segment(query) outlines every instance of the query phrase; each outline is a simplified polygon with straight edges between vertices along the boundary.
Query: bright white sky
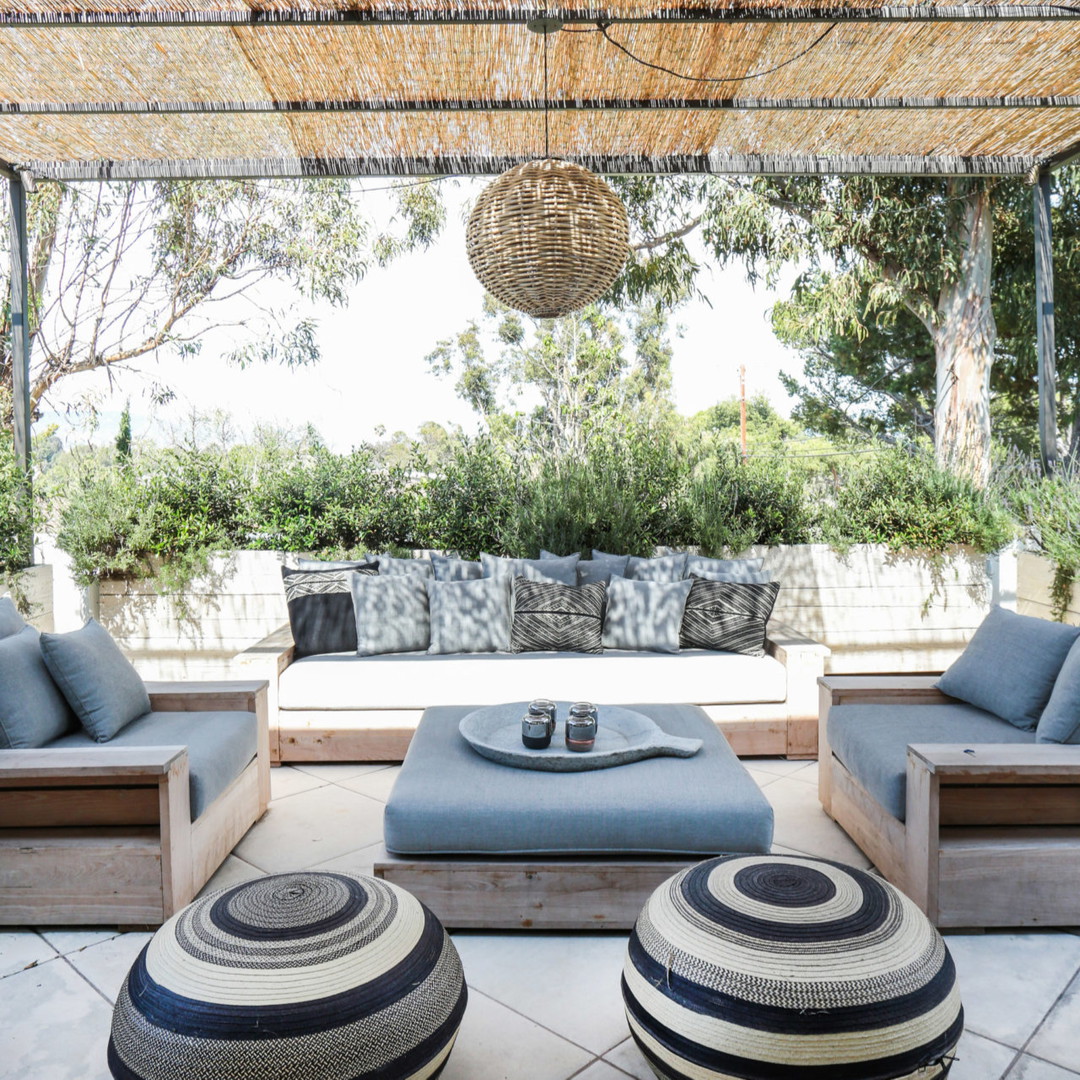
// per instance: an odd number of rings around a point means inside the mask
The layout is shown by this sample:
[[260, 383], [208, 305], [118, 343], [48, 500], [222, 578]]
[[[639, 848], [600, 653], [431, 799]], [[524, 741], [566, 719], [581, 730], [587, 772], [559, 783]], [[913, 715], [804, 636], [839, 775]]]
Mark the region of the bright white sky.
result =
[[[97, 402], [101, 423], [92, 441], [112, 440], [125, 399], [131, 397], [134, 434], [162, 441], [194, 411], [227, 410], [242, 433], [261, 423], [300, 427], [312, 422], [332, 450], [343, 451], [375, 437], [377, 427], [414, 434], [426, 419], [475, 431], [475, 414], [454, 394], [452, 380], [433, 376], [423, 359], [441, 338], [450, 337], [481, 313], [482, 291], [466, 260], [462, 206], [479, 192], [482, 181], [463, 181], [459, 189], [447, 184], [448, 223], [434, 249], [402, 258], [385, 269], [374, 268], [355, 289], [349, 307], [315, 309], [323, 361], [318, 367], [295, 370], [257, 366], [242, 371], [220, 362], [212, 340], [196, 358], [144, 362], [141, 373], [124, 371], [71, 377], [58, 386], [36, 431], [55, 421], [66, 446], [89, 436], [84, 425], [68, 416], [68, 409], [89, 396]], [[796, 374], [800, 368], [798, 357], [778, 344], [769, 327], [768, 308], [783, 294], [751, 289], [738, 269], [717, 273], [706, 271], [702, 284], [713, 305], [696, 302], [678, 311], [672, 321], [686, 328], [682, 338], [674, 338], [673, 387], [677, 409], [687, 416], [738, 392], [739, 363], [747, 365], [747, 396], [764, 393], [785, 416], [792, 407], [776, 375], [782, 369]], [[146, 393], [152, 380], [172, 386], [178, 398], [168, 406], [152, 406]], [[390, 210], [386, 194], [370, 194], [369, 216], [384, 219]]]

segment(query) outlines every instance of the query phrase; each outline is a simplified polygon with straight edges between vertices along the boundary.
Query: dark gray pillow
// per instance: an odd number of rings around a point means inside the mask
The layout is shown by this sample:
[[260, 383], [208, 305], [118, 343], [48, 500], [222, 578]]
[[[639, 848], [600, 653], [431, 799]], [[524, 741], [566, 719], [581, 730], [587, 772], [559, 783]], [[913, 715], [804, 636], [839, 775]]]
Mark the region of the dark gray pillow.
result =
[[625, 576], [633, 580], [659, 582], [674, 582], [685, 578], [685, 571], [688, 555], [684, 552], [665, 555], [652, 558], [630, 557], [627, 564]]
[[474, 580], [482, 577], [482, 566], [479, 560], [475, 561], [433, 554], [429, 557], [433, 567], [434, 579], [438, 581], [451, 581]]
[[702, 579], [723, 582], [738, 582], [765, 583], [771, 581], [771, 576], [762, 569], [764, 558], [734, 559], [709, 558], [697, 555], [690, 555], [687, 559], [685, 570], [685, 577], [697, 576]]
[[433, 578], [433, 568], [432, 561], [427, 558], [398, 558], [385, 554], [380, 554], [377, 559], [380, 575], [397, 576], [408, 574], [418, 575], [427, 578]]
[[0, 597], [0, 639], [19, 633], [28, 625], [18, 611], [13, 601], [9, 596]]
[[539, 582], [521, 577], [514, 579], [511, 652], [547, 651], [601, 653], [606, 587], [602, 584], [570, 586], [552, 582]]
[[372, 575], [378, 574], [378, 564], [370, 564], [356, 569], [305, 571], [282, 568], [283, 581], [296, 658], [324, 653], [355, 652], [357, 648], [355, 613], [352, 600], [351, 577], [353, 573]]
[[107, 631], [91, 618], [80, 630], [59, 634], [43, 633], [40, 638], [41, 651], [45, 664], [88, 734], [98, 742], [106, 742], [130, 722], [150, 711], [151, 705], [143, 680]]
[[509, 651], [511, 626], [511, 580], [507, 575], [455, 582], [427, 581], [432, 639], [427, 652], [435, 654], [493, 652]]
[[426, 580], [418, 574], [405, 574], [388, 576], [352, 573], [351, 588], [356, 622], [357, 654], [361, 656], [426, 650], [430, 643], [430, 623]]
[[681, 627], [685, 604], [693, 582], [686, 580], [667, 583], [642, 581], [613, 577], [607, 588], [607, 605], [603, 633], [604, 649], [622, 649], [678, 653]]
[[1041, 715], [1036, 730], [1036, 743], [1080, 743], [1080, 638], [1070, 649], [1054, 684], [1051, 695]]
[[484, 577], [488, 578], [501, 576], [514, 577], [522, 577], [538, 581], [553, 581], [568, 585], [576, 585], [576, 567], [581, 557], [577, 553], [563, 557], [532, 559], [513, 559], [482, 553], [480, 557]]
[[680, 638], [681, 647], [733, 652], [753, 656], [762, 656], [765, 652], [766, 627], [780, 586], [778, 582], [758, 583], [715, 581], [696, 576], [690, 578], [692, 585], [685, 607]]
[[0, 639], [0, 749], [35, 749], [77, 729], [78, 722], [66, 699], [45, 665], [40, 646], [40, 635], [36, 629], [24, 624], [23, 630]]
[[995, 606], [989, 613], [962, 654], [943, 675], [937, 685], [944, 693], [990, 712], [1024, 730], [1035, 730], [1067, 655], [1080, 635], [1080, 627], [1068, 626], [1031, 616], [1023, 616]]
[[[625, 575], [621, 572], [613, 569], [614, 564], [610, 561], [582, 560], [577, 563], [576, 571], [577, 585], [582, 585], [595, 583], [608, 584], [612, 577], [621, 577]], [[622, 564], [624, 570], [627, 557], [623, 557]]]

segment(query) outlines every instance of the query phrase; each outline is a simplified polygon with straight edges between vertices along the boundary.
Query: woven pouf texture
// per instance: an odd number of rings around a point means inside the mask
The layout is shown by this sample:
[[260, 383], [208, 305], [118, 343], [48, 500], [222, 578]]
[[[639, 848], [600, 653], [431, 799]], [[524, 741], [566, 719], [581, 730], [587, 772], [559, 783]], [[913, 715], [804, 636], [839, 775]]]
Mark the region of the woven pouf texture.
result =
[[304, 872], [269, 876], [229, 888], [196, 901], [164, 924], [140, 954], [123, 984], [114, 1011], [107, 1063], [117, 1080], [425, 1080], [439, 1075], [451, 1051], [466, 1005], [466, 991], [460, 959], [445, 930], [426, 907], [400, 887], [369, 877], [336, 872]]
[[630, 940], [621, 988], [632, 1035], [657, 1077], [705, 1080], [927, 1080], [947, 1076], [964, 1021], [952, 959], [940, 935], [913, 902], [879, 877], [832, 861], [789, 856], [725, 856], [701, 863], [672, 877], [654, 892], [640, 914]]
[[470, 215], [466, 233], [466, 253], [476, 277], [495, 298], [510, 307], [538, 318], [557, 318], [580, 309], [602, 296], [616, 279], [629, 254], [627, 214], [621, 200], [604, 181], [586, 168], [563, 160], [548, 158], [515, 166], [497, 178], [480, 194]]

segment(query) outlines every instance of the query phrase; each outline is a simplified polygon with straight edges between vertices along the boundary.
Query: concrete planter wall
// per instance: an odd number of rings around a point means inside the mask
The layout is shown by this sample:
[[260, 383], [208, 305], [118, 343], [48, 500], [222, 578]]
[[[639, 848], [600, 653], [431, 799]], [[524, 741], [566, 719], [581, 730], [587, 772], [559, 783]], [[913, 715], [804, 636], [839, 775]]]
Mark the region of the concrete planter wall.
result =
[[53, 580], [53, 569], [50, 564], [31, 566], [23, 571], [7, 575], [0, 575], [0, 595], [10, 593], [22, 609], [24, 600], [30, 609], [25, 616], [31, 624], [43, 631], [52, 632], [54, 627]]
[[[1051, 589], [1054, 573], [1054, 563], [1044, 556], [1035, 553], [1023, 552], [1018, 556], [1017, 610], [1022, 614], [1034, 615], [1049, 619], [1053, 618]], [[1074, 582], [1064, 621], [1073, 625], [1080, 625], [1080, 584]]]
[[[777, 618], [830, 646], [834, 653], [828, 671], [940, 671], [956, 658], [983, 618], [995, 594], [985, 557], [961, 549], [941, 559], [895, 554], [883, 546], [858, 545], [841, 555], [824, 544], [758, 548], [747, 554], [764, 556], [767, 568], [783, 583], [776, 609]], [[149, 677], [178, 677], [185, 674], [220, 674], [230, 657], [261, 639], [288, 620], [280, 576], [281, 552], [241, 551], [215, 558], [209, 574], [197, 579], [180, 595], [161, 594], [155, 580], [101, 582], [99, 617]]]

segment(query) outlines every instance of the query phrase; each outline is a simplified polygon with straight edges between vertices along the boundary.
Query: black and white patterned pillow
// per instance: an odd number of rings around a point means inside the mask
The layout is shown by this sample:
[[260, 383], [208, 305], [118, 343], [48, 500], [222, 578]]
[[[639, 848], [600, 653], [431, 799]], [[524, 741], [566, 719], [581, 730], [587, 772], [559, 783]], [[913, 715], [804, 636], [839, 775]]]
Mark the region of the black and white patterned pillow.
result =
[[291, 570], [282, 566], [282, 575], [296, 658], [323, 653], [357, 651], [356, 625], [351, 586], [353, 573], [368, 575], [378, 574], [378, 564], [373, 564], [356, 569], [314, 570]]
[[511, 652], [550, 651], [601, 653], [606, 587], [599, 583], [577, 586], [535, 581], [519, 576], [514, 579], [514, 608], [511, 633]]
[[680, 647], [734, 652], [752, 656], [764, 656], [766, 626], [777, 597], [780, 582], [754, 583], [738, 583], [707, 580], [694, 575], [692, 587], [685, 606], [680, 636]]

